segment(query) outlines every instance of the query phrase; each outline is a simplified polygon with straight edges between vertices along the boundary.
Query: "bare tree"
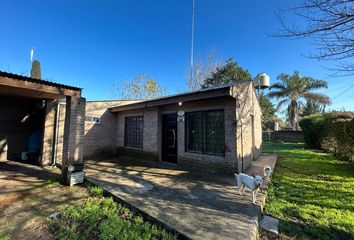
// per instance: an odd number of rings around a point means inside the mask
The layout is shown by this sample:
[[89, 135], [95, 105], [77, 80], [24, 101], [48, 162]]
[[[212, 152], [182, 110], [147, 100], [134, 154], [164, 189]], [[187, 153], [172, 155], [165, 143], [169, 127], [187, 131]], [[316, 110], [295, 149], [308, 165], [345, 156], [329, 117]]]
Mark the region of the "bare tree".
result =
[[206, 57], [204, 61], [199, 57], [195, 62], [193, 68], [192, 74], [191, 75], [191, 70], [190, 68], [186, 76], [186, 83], [190, 91], [194, 91], [199, 90], [202, 86], [205, 80], [205, 79], [209, 78], [212, 74], [214, 72], [222, 65], [221, 62], [216, 61], [214, 57], [215, 57], [215, 53], [213, 51], [208, 53], [207, 53]]
[[136, 75], [133, 79], [129, 79], [122, 83], [118, 82], [113, 83], [112, 94], [113, 98], [130, 99], [149, 99], [165, 95], [166, 91], [164, 88], [159, 85], [157, 81], [156, 81], [146, 73], [142, 73]]
[[[318, 51], [314, 54], [311, 54], [306, 57], [308, 57], [320, 60], [334, 60], [338, 62], [335, 70], [338, 70], [337, 75], [354, 75], [354, 65], [353, 61], [354, 51], [354, 0], [304, 0], [302, 3], [294, 7], [285, 9], [281, 9], [278, 16], [282, 27], [279, 33], [274, 36], [293, 39], [304, 38], [310, 38]], [[296, 24], [292, 24], [287, 21], [285, 17], [290, 14], [293, 14], [302, 19], [305, 23], [305, 27], [300, 27]]]

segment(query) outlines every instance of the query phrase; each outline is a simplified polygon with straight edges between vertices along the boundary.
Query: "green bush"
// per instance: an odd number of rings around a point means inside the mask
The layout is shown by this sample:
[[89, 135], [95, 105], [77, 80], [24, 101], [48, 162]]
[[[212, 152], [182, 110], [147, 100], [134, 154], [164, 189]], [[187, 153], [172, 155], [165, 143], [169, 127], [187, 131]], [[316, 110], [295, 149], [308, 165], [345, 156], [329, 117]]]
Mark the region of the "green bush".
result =
[[102, 188], [92, 185], [88, 187], [88, 190], [91, 196], [100, 197], [104, 195], [104, 190]]
[[323, 116], [321, 115], [310, 115], [310, 116], [303, 118], [299, 123], [303, 131], [304, 139], [305, 143], [308, 148], [312, 148], [319, 149], [321, 145], [320, 138], [321, 140], [321, 133], [323, 129]]
[[354, 112], [331, 112], [327, 113], [318, 115], [313, 115], [303, 118], [299, 123], [302, 129], [304, 134], [304, 138], [306, 146], [310, 148], [322, 149], [333, 153], [337, 156], [344, 157], [348, 159], [354, 154]]

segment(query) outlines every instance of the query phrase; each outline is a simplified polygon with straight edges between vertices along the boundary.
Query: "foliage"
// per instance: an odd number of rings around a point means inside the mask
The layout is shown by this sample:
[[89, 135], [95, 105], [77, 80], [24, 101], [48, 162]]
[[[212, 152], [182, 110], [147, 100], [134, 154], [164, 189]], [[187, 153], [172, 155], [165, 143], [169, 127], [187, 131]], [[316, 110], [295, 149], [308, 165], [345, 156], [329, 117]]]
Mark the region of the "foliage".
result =
[[262, 124], [263, 130], [267, 124], [272, 122], [275, 118], [275, 108], [273, 104], [270, 100], [268, 96], [262, 93], [261, 92], [258, 96], [258, 99], [261, 107], [262, 113]]
[[94, 185], [90, 185], [89, 187], [88, 185], [88, 190], [91, 196], [100, 197], [102, 197], [104, 195], [104, 191], [103, 189], [99, 187]]
[[312, 148], [323, 149], [333, 153], [337, 156], [339, 156], [347, 158], [351, 158], [354, 153], [354, 112], [332, 112], [319, 115], [313, 115], [304, 118], [300, 121], [300, 125], [303, 130], [305, 142], [308, 147]]
[[32, 63], [32, 66], [30, 76], [31, 78], [40, 79], [41, 79], [41, 69], [40, 62], [38, 60], [34, 60]]
[[321, 124], [317, 123], [323, 120], [322, 119], [321, 115], [310, 115], [310, 116], [303, 118], [299, 123], [302, 129], [305, 143], [308, 148], [319, 149], [320, 149], [321, 143], [320, 138], [321, 140], [321, 133], [323, 129]]
[[197, 58], [194, 62], [192, 74], [191, 75], [191, 70], [190, 68], [186, 76], [186, 83], [190, 91], [195, 91], [200, 89], [204, 83], [205, 79], [209, 78], [217, 69], [217, 68], [221, 66], [220, 62], [214, 60], [214, 52], [208, 52], [204, 61], [200, 58]]
[[134, 77], [134, 79], [125, 81], [123, 84], [118, 83], [114, 83], [112, 91], [114, 97], [118, 98], [127, 99], [150, 99], [156, 97], [162, 96], [166, 93], [165, 89], [160, 86], [157, 81], [152, 78], [147, 74], [143, 73], [144, 74], [139, 74]]
[[284, 74], [280, 74], [278, 77], [279, 82], [274, 83], [270, 88], [270, 93], [269, 91], [268, 96], [273, 97], [280, 101], [278, 102], [277, 109], [278, 110], [287, 104], [287, 112], [289, 123], [293, 130], [299, 130], [298, 122], [298, 118], [300, 111], [301, 107], [304, 106], [304, 101], [312, 101], [310, 102], [326, 105], [330, 104], [330, 100], [329, 97], [323, 94], [312, 92], [315, 90], [321, 88], [327, 88], [327, 82], [323, 80], [317, 80], [307, 76], [302, 77], [298, 71], [294, 71], [293, 75]]
[[[310, 55], [308, 57], [320, 60], [333, 60], [337, 61], [337, 69], [339, 74], [354, 74], [354, 65], [352, 60], [354, 53], [354, 34], [353, 30], [354, 16], [354, 2], [351, 0], [304, 0], [296, 6], [286, 9], [280, 10], [279, 19], [282, 26], [282, 31], [275, 36], [292, 39], [307, 38], [311, 39], [318, 52], [316, 54]], [[284, 16], [289, 15], [287, 16], [298, 23], [288, 23]], [[295, 18], [291, 15], [296, 15], [299, 19]], [[301, 22], [301, 26], [299, 27], [299, 22]]]
[[313, 102], [310, 100], [308, 101], [307, 101], [305, 106], [301, 109], [301, 117], [309, 116], [310, 115], [324, 113], [325, 111], [324, 107], [317, 103]]
[[349, 167], [349, 162], [342, 161], [329, 154], [314, 151], [303, 148], [303, 144], [297, 143], [278, 143], [272, 142], [264, 144], [264, 151], [278, 154], [278, 158], [277, 165], [273, 174], [271, 184], [268, 190], [266, 204], [264, 209], [265, 213], [277, 217], [280, 221], [279, 229], [281, 236], [288, 237], [292, 239], [354, 239], [354, 173]]
[[206, 79], [205, 80], [202, 86], [202, 88], [207, 88], [214, 87], [239, 81], [250, 80], [251, 80], [251, 75], [248, 70], [244, 70], [240, 65], [231, 58], [226, 59], [226, 64], [220, 67], [217, 67], [216, 71], [211, 74], [211, 76]]
[[11, 239], [9, 235], [1, 235], [1, 232], [0, 235], [0, 240], [10, 240]]
[[117, 203], [111, 198], [101, 198], [93, 197], [87, 199], [83, 205], [84, 206], [77, 207], [69, 206], [62, 211], [58, 219], [53, 220], [51, 227], [51, 229], [58, 239], [66, 239], [70, 240], [81, 239], [135, 239], [176, 239], [176, 237], [160, 227], [156, 226], [144, 221], [142, 217], [133, 213], [133, 212]]

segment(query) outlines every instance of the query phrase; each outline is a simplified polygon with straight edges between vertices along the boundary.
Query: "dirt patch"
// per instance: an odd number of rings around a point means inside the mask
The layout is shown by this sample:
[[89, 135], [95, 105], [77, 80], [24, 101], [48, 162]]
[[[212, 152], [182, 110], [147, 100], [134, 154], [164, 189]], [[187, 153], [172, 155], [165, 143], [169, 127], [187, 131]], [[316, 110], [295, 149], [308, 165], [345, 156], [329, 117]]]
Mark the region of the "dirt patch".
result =
[[70, 187], [61, 185], [53, 179], [59, 179], [60, 175], [59, 170], [54, 168], [48, 169], [44, 169], [37, 166], [26, 165], [13, 162], [0, 162], [0, 236], [4, 235], [8, 236], [12, 239], [54, 239], [48, 228], [48, 224], [50, 220], [50, 215], [55, 212], [59, 211], [69, 205], [78, 205], [82, 204], [82, 200], [87, 194], [87, 189], [79, 186]]

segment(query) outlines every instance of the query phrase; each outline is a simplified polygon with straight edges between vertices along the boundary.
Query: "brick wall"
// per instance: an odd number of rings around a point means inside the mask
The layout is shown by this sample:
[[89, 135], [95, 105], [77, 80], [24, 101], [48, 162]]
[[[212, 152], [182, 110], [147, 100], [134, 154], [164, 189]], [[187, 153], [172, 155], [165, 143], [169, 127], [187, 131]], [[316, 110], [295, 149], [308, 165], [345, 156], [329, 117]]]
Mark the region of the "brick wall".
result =
[[263, 140], [266, 141], [275, 141], [294, 142], [304, 142], [304, 139], [302, 131], [264, 131], [263, 134]]
[[238, 121], [237, 132], [237, 149], [238, 167], [239, 171], [245, 171], [250, 165], [252, 160], [256, 160], [259, 156], [261, 152], [262, 140], [261, 115], [261, 110], [254, 90], [253, 83], [251, 82], [239, 85], [233, 89], [233, 93], [236, 98], [237, 96], [237, 115], [236, 117]]
[[62, 159], [62, 165], [64, 170], [68, 165], [83, 161], [83, 144], [84, 128], [85, 108], [86, 102], [85, 98], [77, 97], [66, 97], [66, 104], [64, 130], [63, 154]]
[[87, 101], [86, 103], [85, 116], [96, 116], [100, 118], [100, 123], [94, 123], [85, 121], [85, 127], [83, 143], [84, 158], [97, 157], [114, 154], [116, 149], [117, 129], [117, 115], [110, 112], [109, 108], [115, 106], [136, 102], [137, 101], [131, 101], [120, 100], [116, 101]]
[[141, 110], [137, 110], [125, 111], [117, 113], [117, 147], [124, 147], [124, 121], [126, 116], [144, 116], [144, 138], [143, 149], [140, 150], [148, 153], [153, 156], [158, 156], [158, 159], [161, 160], [162, 119], [161, 115], [168, 113], [176, 113], [179, 109], [188, 112], [211, 110], [224, 110], [225, 122], [225, 156], [220, 156], [187, 152], [185, 150], [185, 121], [178, 121], [177, 125], [178, 145], [178, 163], [196, 167], [200, 170], [215, 172], [233, 172], [237, 171], [236, 146], [236, 131], [234, 127], [235, 111], [235, 102], [230, 98], [221, 98], [215, 99], [198, 101], [185, 103], [181, 106], [177, 104], [171, 105], [167, 105], [157, 108], [153, 108]]
[[116, 145], [118, 149], [124, 147], [125, 120], [126, 117], [131, 116], [144, 116], [144, 123], [143, 144], [143, 149], [135, 148], [131, 148], [132, 150], [143, 151], [150, 154], [155, 156], [158, 155], [159, 148], [159, 144], [158, 137], [159, 136], [158, 131], [159, 122], [158, 113], [159, 113], [157, 108], [149, 108], [151, 109], [137, 110], [119, 112], [117, 115], [117, 143]]

